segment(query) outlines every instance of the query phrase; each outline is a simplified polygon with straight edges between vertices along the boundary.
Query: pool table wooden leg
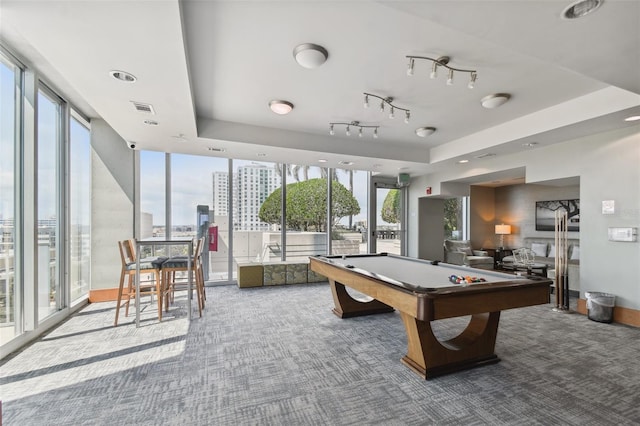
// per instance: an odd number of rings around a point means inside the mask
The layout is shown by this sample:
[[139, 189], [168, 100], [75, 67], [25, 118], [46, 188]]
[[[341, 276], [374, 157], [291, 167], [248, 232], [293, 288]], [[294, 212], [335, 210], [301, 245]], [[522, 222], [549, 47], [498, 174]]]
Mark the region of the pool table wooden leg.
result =
[[452, 372], [487, 364], [495, 363], [500, 360], [494, 353], [500, 314], [500, 311], [473, 315], [467, 327], [458, 336], [446, 341], [440, 341], [434, 335], [430, 322], [421, 321], [405, 313], [400, 313], [406, 329], [408, 340], [408, 353], [401, 361], [426, 379]]
[[332, 312], [341, 318], [346, 318], [369, 315], [383, 313], [393, 312], [394, 308], [375, 299], [365, 302], [354, 299], [346, 290], [345, 285], [330, 279], [329, 281], [334, 301], [334, 308]]

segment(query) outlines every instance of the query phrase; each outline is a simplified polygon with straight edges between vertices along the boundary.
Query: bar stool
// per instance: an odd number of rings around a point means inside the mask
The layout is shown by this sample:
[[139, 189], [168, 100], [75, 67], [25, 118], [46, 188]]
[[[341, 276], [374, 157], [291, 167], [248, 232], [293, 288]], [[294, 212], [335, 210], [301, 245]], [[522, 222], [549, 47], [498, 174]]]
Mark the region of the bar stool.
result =
[[[120, 254], [122, 267], [120, 277], [114, 325], [117, 327], [120, 310], [123, 300], [126, 306], [125, 313], [125, 317], [128, 315], [131, 298], [135, 298], [136, 294], [135, 278], [136, 272], [136, 265], [135, 240], [126, 240], [124, 241], [118, 241], [118, 245]], [[167, 290], [163, 285], [161, 274], [161, 265], [168, 257], [157, 257], [153, 258], [140, 259], [140, 275], [147, 274], [152, 274], [154, 278], [150, 281], [140, 282], [140, 295], [156, 295], [158, 306], [158, 319], [162, 321], [162, 302]], [[128, 283], [125, 289], [125, 277], [128, 277]]]
[[[189, 256], [174, 256], [165, 261], [162, 265], [162, 279], [167, 292], [171, 294], [171, 299], [173, 302], [175, 290], [179, 287], [181, 289], [187, 289], [188, 282], [176, 280], [176, 272], [189, 272]], [[195, 288], [198, 301], [199, 314], [202, 316], [202, 309], [204, 309], [205, 296], [204, 287], [204, 278], [201, 259], [204, 242], [204, 237], [197, 240], [194, 256], [191, 259], [191, 268], [195, 281]], [[168, 305], [169, 299], [165, 299], [165, 309], [168, 310]]]

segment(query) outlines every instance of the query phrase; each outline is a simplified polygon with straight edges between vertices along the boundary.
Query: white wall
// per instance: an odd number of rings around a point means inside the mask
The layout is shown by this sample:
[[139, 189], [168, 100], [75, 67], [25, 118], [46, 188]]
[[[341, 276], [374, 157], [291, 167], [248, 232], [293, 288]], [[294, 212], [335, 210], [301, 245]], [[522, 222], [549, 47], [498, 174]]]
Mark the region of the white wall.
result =
[[92, 175], [91, 180], [91, 219], [92, 227], [91, 250], [91, 290], [118, 287], [121, 268], [121, 262], [117, 244], [118, 240], [133, 238], [134, 200], [134, 152], [127, 147], [124, 140], [103, 120], [94, 119], [91, 123], [91, 143], [92, 147], [91, 164]]
[[[418, 198], [425, 196], [425, 187], [433, 187], [433, 196], [441, 195], [441, 182], [518, 167], [526, 167], [526, 183], [543, 183], [550, 180], [574, 177], [580, 177], [581, 228], [580, 235], [581, 254], [580, 267], [580, 291], [604, 291], [617, 295], [616, 305], [640, 310], [640, 242], [629, 243], [609, 242], [607, 235], [608, 227], [640, 227], [640, 126], [634, 126], [627, 129], [604, 133], [568, 141], [564, 143], [511, 155], [494, 157], [475, 161], [464, 167], [457, 165], [443, 172], [414, 178], [409, 188], [409, 229], [418, 229]], [[616, 212], [612, 215], [601, 215], [601, 204], [602, 200], [615, 200]], [[409, 234], [409, 256], [418, 257], [418, 235]]]

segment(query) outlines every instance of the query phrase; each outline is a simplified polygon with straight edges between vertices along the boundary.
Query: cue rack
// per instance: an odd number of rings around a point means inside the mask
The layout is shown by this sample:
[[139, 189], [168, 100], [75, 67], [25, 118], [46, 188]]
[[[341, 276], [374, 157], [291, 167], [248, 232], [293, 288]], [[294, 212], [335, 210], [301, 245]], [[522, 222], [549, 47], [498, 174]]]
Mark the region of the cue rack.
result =
[[566, 211], [555, 211], [555, 233], [554, 238], [556, 250], [555, 261], [555, 307], [552, 309], [557, 312], [570, 312], [569, 301], [568, 259], [568, 215]]

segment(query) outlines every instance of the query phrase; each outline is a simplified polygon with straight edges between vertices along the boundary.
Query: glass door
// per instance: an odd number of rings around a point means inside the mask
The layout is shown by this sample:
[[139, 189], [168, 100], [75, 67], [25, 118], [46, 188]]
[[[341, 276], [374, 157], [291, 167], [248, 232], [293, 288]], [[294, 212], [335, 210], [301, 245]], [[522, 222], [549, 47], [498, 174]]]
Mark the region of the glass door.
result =
[[369, 253], [387, 253], [401, 255], [406, 255], [406, 188], [398, 186], [394, 179], [371, 177], [370, 213], [369, 218], [370, 226]]

